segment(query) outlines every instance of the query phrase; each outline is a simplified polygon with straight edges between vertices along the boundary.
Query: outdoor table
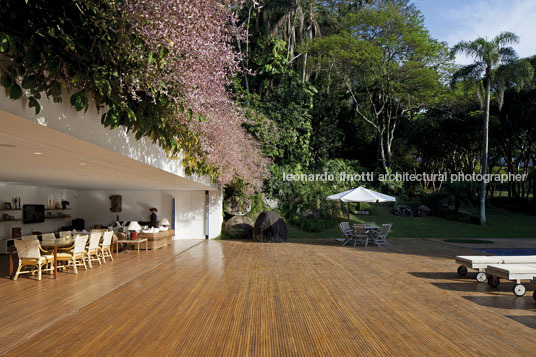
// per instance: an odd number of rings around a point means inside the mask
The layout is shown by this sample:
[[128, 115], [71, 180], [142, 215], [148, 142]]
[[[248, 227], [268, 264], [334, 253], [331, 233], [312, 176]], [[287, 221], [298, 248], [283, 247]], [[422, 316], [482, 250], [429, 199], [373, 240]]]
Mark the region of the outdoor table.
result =
[[[43, 248], [53, 248], [54, 264], [54, 279], [58, 278], [57, 277], [57, 253], [58, 247], [67, 247], [74, 244], [74, 239], [68, 238], [60, 238], [53, 241], [45, 241], [39, 242]], [[9, 252], [9, 256], [10, 276], [12, 278], [14, 273], [13, 254], [13, 250], [14, 246], [10, 246]]]
[[[379, 231], [381, 227], [376, 225], [373, 225], [365, 224], [365, 229], [371, 231]], [[354, 224], [353, 226], [355, 231], [356, 226], [361, 225], [359, 224]]]
[[[372, 237], [380, 231], [381, 227], [377, 225], [373, 224], [365, 224], [365, 229], [368, 236], [372, 239]], [[354, 224], [353, 226], [355, 231], [357, 225], [359, 224]]]

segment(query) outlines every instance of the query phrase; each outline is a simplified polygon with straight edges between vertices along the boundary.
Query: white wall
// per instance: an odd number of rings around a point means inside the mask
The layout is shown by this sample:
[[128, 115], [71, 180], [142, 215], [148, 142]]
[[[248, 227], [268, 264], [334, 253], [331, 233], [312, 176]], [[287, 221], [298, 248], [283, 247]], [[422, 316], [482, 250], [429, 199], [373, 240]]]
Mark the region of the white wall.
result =
[[83, 111], [77, 112], [70, 104], [70, 97], [66, 95], [61, 103], [55, 103], [43, 93], [40, 101], [41, 107], [40, 113], [36, 117], [34, 108], [29, 108], [26, 99], [13, 101], [8, 98], [3, 90], [0, 93], [0, 109], [4, 110], [39, 124], [97, 145], [101, 147], [151, 166], [158, 168], [181, 177], [186, 177], [190, 180], [209, 186], [209, 189], [218, 190], [218, 186], [209, 176], [186, 175], [180, 160], [169, 160], [164, 150], [147, 138], [137, 140], [132, 132], [127, 133], [126, 128], [121, 126], [115, 129], [105, 128], [101, 123], [100, 119], [104, 111], [97, 111], [94, 104], [90, 103], [87, 113]]
[[[133, 220], [140, 221], [150, 221], [150, 208], [154, 207], [158, 209], [157, 215], [159, 220], [164, 217], [170, 219], [171, 213], [171, 197], [160, 191], [125, 191], [115, 190], [111, 191], [93, 190], [81, 190], [78, 192], [79, 202], [79, 215], [85, 219], [86, 227], [91, 227], [96, 224], [106, 225], [115, 222], [119, 216], [120, 221], [129, 221]], [[110, 212], [111, 203], [110, 198], [113, 195], [122, 195], [122, 212]]]
[[223, 221], [223, 191], [209, 191], [209, 202], [210, 206], [209, 221], [209, 239], [217, 238], [221, 234], [221, 230]]
[[[115, 221], [118, 215], [121, 221], [127, 221], [131, 220], [150, 221], [150, 213], [149, 208], [154, 207], [158, 209], [157, 215], [158, 219], [167, 218], [171, 221], [172, 215], [172, 201], [175, 197], [176, 210], [175, 229], [175, 239], [201, 239], [205, 237], [204, 225], [205, 213], [205, 191], [117, 191], [87, 190], [89, 191], [78, 191], [78, 214], [85, 219], [86, 227], [90, 227], [96, 224], [109, 224]], [[223, 218], [222, 213], [222, 196], [220, 191], [209, 191], [210, 204], [209, 223], [209, 238], [215, 238], [220, 234]], [[115, 213], [110, 211], [110, 195], [122, 195], [122, 212]]]
[[[4, 183], [0, 183], [0, 204], [6, 201], [10, 202], [15, 197], [22, 197], [22, 204], [42, 204], [46, 206], [49, 199], [57, 201], [65, 200], [69, 201], [71, 210], [65, 212], [72, 217], [68, 219], [49, 219], [42, 223], [24, 224], [20, 221], [14, 222], [0, 222], [0, 239], [6, 239], [11, 238], [11, 227], [22, 227], [22, 234], [28, 234], [33, 231], [48, 232], [57, 231], [61, 226], [70, 225], [73, 218], [84, 218], [86, 230], [97, 224], [109, 224], [115, 222], [118, 215], [121, 221], [139, 220], [150, 221], [150, 213], [149, 208], [154, 207], [158, 209], [158, 219], [167, 218], [171, 221], [172, 213], [172, 199], [175, 198], [176, 208], [176, 218], [175, 223], [177, 239], [201, 239], [205, 237], [204, 221], [205, 217], [205, 191], [151, 191], [127, 190], [123, 191], [113, 190], [108, 191], [100, 190], [75, 190]], [[222, 213], [222, 196], [221, 191], [209, 191], [209, 238], [215, 238], [220, 235], [223, 218]], [[122, 212], [110, 212], [110, 195], [122, 195]], [[22, 211], [0, 212], [7, 213], [18, 218], [22, 218]]]
[[[48, 199], [54, 199], [56, 203], [64, 200], [69, 201], [71, 210], [61, 211], [50, 211], [51, 213], [64, 212], [73, 218], [58, 219], [49, 219], [42, 223], [25, 224], [21, 221], [11, 222], [0, 222], [0, 239], [11, 238], [12, 231], [12, 227], [22, 227], [22, 235], [29, 234], [33, 231], [46, 232], [56, 231], [62, 226], [70, 226], [72, 219], [77, 217], [78, 213], [77, 208], [77, 192], [74, 190], [46, 187], [42, 187], [25, 185], [19, 185], [0, 182], [0, 204], [3, 209], [5, 202], [9, 202], [13, 205], [12, 200], [16, 197], [21, 197], [21, 209], [23, 204], [44, 204], [47, 209]], [[22, 219], [22, 211], [2, 211], [1, 214], [8, 214], [13, 216], [17, 219]]]

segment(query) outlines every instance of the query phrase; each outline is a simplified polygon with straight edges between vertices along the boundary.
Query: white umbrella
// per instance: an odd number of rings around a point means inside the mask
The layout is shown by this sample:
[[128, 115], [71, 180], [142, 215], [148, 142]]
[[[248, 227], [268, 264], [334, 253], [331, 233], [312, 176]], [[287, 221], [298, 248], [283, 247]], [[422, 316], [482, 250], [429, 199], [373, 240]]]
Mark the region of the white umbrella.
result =
[[[326, 198], [328, 200], [338, 200], [349, 203], [350, 202], [367, 202], [371, 203], [384, 202], [392, 202], [397, 201], [395, 197], [383, 194], [360, 186], [356, 188], [346, 191], [331, 195]], [[348, 218], [350, 213], [348, 208]]]
[[356, 188], [329, 196], [326, 198], [329, 200], [339, 200], [345, 202], [370, 202], [374, 203], [379, 202], [392, 202], [397, 201], [395, 197], [383, 194], [360, 186]]

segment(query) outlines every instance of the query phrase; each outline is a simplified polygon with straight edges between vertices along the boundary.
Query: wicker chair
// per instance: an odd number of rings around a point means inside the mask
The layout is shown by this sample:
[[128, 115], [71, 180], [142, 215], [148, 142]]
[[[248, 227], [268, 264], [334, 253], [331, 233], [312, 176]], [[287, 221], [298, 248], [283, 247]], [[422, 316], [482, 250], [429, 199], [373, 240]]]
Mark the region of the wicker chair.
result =
[[26, 235], [21, 237], [22, 240], [38, 240], [38, 236], [36, 235]]
[[42, 241], [55, 241], [56, 238], [54, 233], [45, 233], [40, 237], [42, 237]]
[[72, 235], [71, 231], [60, 231], [59, 234], [60, 238], [64, 238], [69, 237]]
[[[56, 237], [55, 237], [54, 233], [43, 233], [41, 237], [43, 242], [46, 242], [55, 241]], [[52, 252], [52, 250], [48, 249], [47, 250], [47, 254], [51, 254]]]
[[37, 267], [38, 276], [38, 280], [41, 280], [42, 271], [53, 271], [50, 267], [43, 269], [43, 265], [50, 266], [54, 261], [54, 256], [49, 254], [41, 255], [41, 250], [39, 242], [37, 239], [20, 240], [16, 239], [14, 243], [19, 259], [19, 264], [13, 280], [17, 280], [19, 274], [26, 273], [33, 273], [34, 269], [27, 271], [22, 271], [22, 267], [25, 266]]
[[111, 246], [113, 233], [112, 231], [108, 231], [104, 233], [103, 237], [103, 241], [100, 248], [100, 251], [103, 262], [105, 263], [105, 257], [108, 256], [113, 262], [113, 255], [112, 257]]
[[95, 232], [97, 233], [91, 233], [90, 237], [88, 250], [87, 253], [87, 260], [90, 268], [92, 268], [92, 264], [91, 261], [96, 259], [98, 262], [100, 266], [101, 264], [102, 266], [99, 255], [100, 249], [99, 243], [100, 244], [101, 233], [99, 232]]
[[57, 252], [57, 258], [58, 262], [61, 261], [65, 261], [69, 262], [69, 266], [72, 264], [76, 275], [78, 273], [77, 266], [82, 264], [87, 271], [87, 267], [85, 263], [86, 257], [87, 256], [86, 249], [86, 244], [88, 239], [88, 235], [84, 235], [76, 237], [75, 242], [73, 248], [71, 252]]

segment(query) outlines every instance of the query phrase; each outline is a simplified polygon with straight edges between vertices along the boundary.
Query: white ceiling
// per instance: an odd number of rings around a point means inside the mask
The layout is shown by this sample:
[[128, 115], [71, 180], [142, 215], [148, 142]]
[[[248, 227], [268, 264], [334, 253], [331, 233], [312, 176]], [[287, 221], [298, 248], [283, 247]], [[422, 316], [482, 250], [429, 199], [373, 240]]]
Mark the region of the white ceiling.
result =
[[129, 158], [96, 145], [77, 138], [43, 126], [0, 110], [0, 181], [7, 182], [64, 188], [89, 189], [158, 190], [211, 190], [212, 188]]

